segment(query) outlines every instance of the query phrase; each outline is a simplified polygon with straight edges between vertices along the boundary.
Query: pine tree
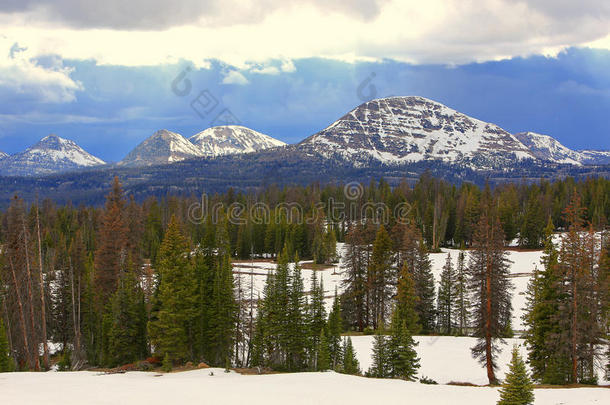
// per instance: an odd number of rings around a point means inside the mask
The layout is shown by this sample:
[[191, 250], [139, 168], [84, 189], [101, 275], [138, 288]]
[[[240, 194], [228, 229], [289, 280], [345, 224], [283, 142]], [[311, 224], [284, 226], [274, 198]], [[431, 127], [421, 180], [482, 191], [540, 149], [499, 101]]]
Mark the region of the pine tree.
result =
[[414, 282], [415, 292], [418, 298], [416, 302], [415, 308], [421, 327], [422, 334], [429, 334], [434, 332], [436, 314], [434, 302], [435, 296], [435, 286], [434, 277], [431, 270], [431, 262], [423, 240], [420, 240], [417, 245], [416, 254], [414, 262], [414, 266], [412, 272]]
[[99, 295], [99, 302], [103, 305], [107, 302], [118, 287], [118, 281], [122, 269], [124, 269], [127, 256], [128, 241], [127, 234], [128, 230], [125, 215], [125, 201], [120, 182], [116, 176], [113, 183], [112, 191], [108, 194], [101, 224], [98, 240], [98, 246], [95, 257], [95, 279], [96, 289]]
[[387, 343], [391, 377], [413, 381], [420, 366], [415, 347], [417, 344], [413, 339], [404, 321], [400, 319], [395, 310], [395, 315], [393, 316], [389, 339]]
[[323, 280], [317, 281], [317, 272], [313, 270], [311, 278], [311, 301], [309, 305], [308, 315], [310, 343], [310, 368], [317, 369], [316, 363], [318, 358], [318, 352], [320, 345], [320, 339], [321, 333], [325, 326], [326, 322], [326, 311], [324, 303], [324, 293]]
[[196, 284], [193, 283], [194, 277], [188, 254], [189, 250], [187, 239], [182, 235], [177, 219], [172, 215], [159, 251], [158, 259], [159, 289], [158, 295], [159, 309], [149, 323], [148, 327], [151, 343], [156, 353], [164, 357], [168, 356], [171, 361], [187, 360], [192, 357], [192, 331], [195, 318], [197, 314], [196, 307]]
[[319, 341], [317, 351], [317, 357], [316, 366], [317, 364], [316, 371], [327, 371], [330, 367], [330, 356], [327, 335], [325, 328], [323, 328], [320, 333]]
[[118, 289], [111, 298], [111, 312], [106, 315], [110, 317], [109, 322], [111, 326], [109, 330], [107, 353], [105, 358], [110, 366], [114, 366], [129, 363], [145, 357], [147, 349], [146, 340], [146, 313], [143, 300], [143, 295], [134, 272], [129, 265], [128, 270], [120, 276]]
[[488, 214], [483, 212], [476, 230], [468, 269], [470, 290], [473, 296], [473, 319], [474, 335], [480, 339], [472, 349], [472, 355], [486, 366], [489, 383], [493, 385], [497, 383], [495, 375], [497, 353], [499, 349], [496, 344], [496, 340], [501, 339], [505, 331], [510, 318], [511, 308], [511, 292], [512, 286], [508, 278], [509, 272], [509, 264], [504, 247], [504, 235], [498, 218], [489, 218]]
[[361, 374], [360, 366], [350, 337], [346, 337], [344, 340], [343, 349], [343, 364], [341, 370], [342, 373], [348, 374], [357, 375]]
[[381, 329], [377, 329], [374, 337], [372, 353], [372, 358], [373, 362], [367, 373], [368, 376], [379, 378], [388, 378], [391, 374], [391, 362], [387, 338]]
[[562, 278], [562, 293], [566, 298], [560, 309], [559, 319], [561, 330], [560, 345], [569, 349], [570, 372], [568, 380], [572, 383], [596, 383], [595, 361], [602, 334], [601, 326], [599, 322], [601, 309], [599, 292], [596, 287], [598, 276], [599, 267], [596, 261], [599, 256], [599, 251], [595, 236], [591, 229], [586, 230], [583, 219], [585, 211], [581, 204], [580, 197], [576, 194], [565, 211], [565, 221], [568, 225], [568, 232], [563, 235], [559, 255], [559, 268]]
[[509, 367], [509, 371], [506, 376], [506, 380], [500, 390], [500, 400], [496, 403], [499, 405], [530, 405], [534, 403], [533, 385], [528, 374], [525, 363], [519, 354], [518, 348], [515, 346], [512, 352], [512, 359]]
[[437, 310], [438, 314], [438, 329], [441, 334], [451, 335], [454, 330], [456, 314], [456, 302], [458, 297], [456, 285], [457, 283], [457, 275], [453, 267], [450, 254], [448, 254], [446, 261], [441, 274], [440, 283], [438, 294]]
[[524, 220], [521, 228], [520, 241], [521, 246], [529, 248], [538, 248], [541, 246], [541, 242], [544, 236], [545, 218], [539, 198], [539, 192], [537, 187], [535, 187], [530, 194], [525, 212]]
[[411, 334], [417, 334], [420, 330], [419, 320], [416, 310], [416, 305], [417, 297], [412, 276], [405, 263], [401, 270], [398, 283], [395, 312], [398, 317], [405, 325]]
[[370, 316], [374, 321], [373, 325], [377, 328], [377, 321], [386, 322], [386, 318], [389, 314], [389, 306], [392, 293], [392, 284], [395, 283], [395, 277], [393, 269], [392, 241], [382, 224], [378, 230], [373, 245], [373, 249], [368, 269], [368, 279], [369, 293], [367, 305], [368, 305]]
[[523, 318], [526, 329], [524, 336], [526, 340], [528, 349], [528, 360], [532, 369], [532, 378], [546, 384], [565, 384], [567, 375], [565, 347], [561, 346], [558, 338], [562, 335], [559, 319], [560, 307], [565, 296], [561, 293], [561, 281], [558, 264], [558, 253], [553, 244], [553, 225], [550, 218], [545, 231], [544, 252], [542, 258], [543, 271], [535, 269], [527, 290], [527, 305], [526, 312]]
[[290, 294], [288, 308], [288, 344], [287, 368], [292, 371], [302, 371], [306, 366], [307, 335], [303, 333], [306, 329], [305, 314], [306, 308], [303, 281], [301, 274], [301, 269], [298, 260], [298, 255], [296, 255], [295, 262], [291, 277]]
[[470, 315], [469, 312], [470, 305], [468, 291], [468, 281], [467, 270], [465, 266], [465, 254], [461, 251], [458, 256], [458, 260], [456, 270], [456, 310], [458, 333], [461, 337], [466, 334]]
[[210, 360], [214, 365], [221, 366], [225, 365], [227, 359], [233, 359], [233, 349], [236, 323], [237, 309], [234, 293], [234, 281], [230, 259], [231, 253], [228, 232], [228, 226], [226, 220], [219, 226], [216, 245], [218, 253], [217, 254], [216, 270], [214, 274], [213, 285], [209, 314], [209, 328]]
[[349, 229], [346, 237], [345, 256], [343, 262], [343, 272], [345, 275], [343, 282], [344, 290], [342, 297], [343, 314], [350, 324], [358, 330], [362, 331], [366, 325], [367, 269], [368, 263], [363, 232], [362, 225], [352, 225]]
[[333, 303], [332, 309], [329, 315], [328, 324], [328, 341], [330, 360], [330, 366], [333, 370], [337, 370], [340, 366], [342, 362], [342, 351], [341, 342], [342, 322], [339, 298], [335, 290], [335, 297]]

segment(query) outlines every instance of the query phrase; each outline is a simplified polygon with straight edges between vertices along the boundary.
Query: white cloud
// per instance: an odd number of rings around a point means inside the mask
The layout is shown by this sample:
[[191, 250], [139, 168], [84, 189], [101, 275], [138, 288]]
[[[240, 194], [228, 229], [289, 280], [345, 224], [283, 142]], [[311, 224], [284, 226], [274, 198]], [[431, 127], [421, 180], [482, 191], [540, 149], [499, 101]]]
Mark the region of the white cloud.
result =
[[82, 89], [82, 84], [74, 80], [70, 76], [72, 69], [63, 66], [55, 61], [51, 66], [42, 66], [34, 60], [35, 53], [4, 36], [0, 40], [0, 54], [7, 55], [0, 58], [0, 89], [8, 89], [14, 94], [18, 96], [32, 97], [42, 102], [57, 103], [69, 102], [75, 100], [75, 93]]
[[243, 74], [236, 70], [231, 70], [226, 73], [225, 74], [222, 81], [223, 84], [231, 84], [244, 85], [250, 83], [247, 79]]
[[[293, 59], [313, 57], [333, 58], [345, 61], [391, 59], [409, 62], [455, 64], [543, 53], [553, 55], [566, 47], [592, 44], [609, 49], [610, 2], [602, 0], [583, 0], [576, 5], [569, 1], [533, 0], [394, 0], [367, 1], [311, 0], [303, 2], [294, 0], [234, 1], [220, 3], [216, 0], [181, 0], [174, 2], [155, 0], [152, 6], [141, 7], [144, 0], [101, 2], [85, 7], [75, 0], [60, 0], [53, 2], [38, 0], [25, 0], [9, 10], [0, 6], [0, 30], [27, 48], [31, 55], [57, 54], [67, 59], [93, 59], [102, 64], [125, 65], [155, 65], [187, 60], [196, 63], [211, 59], [218, 59], [243, 71], [271, 74], [294, 71]], [[279, 65], [267, 63], [271, 60], [282, 61]]]

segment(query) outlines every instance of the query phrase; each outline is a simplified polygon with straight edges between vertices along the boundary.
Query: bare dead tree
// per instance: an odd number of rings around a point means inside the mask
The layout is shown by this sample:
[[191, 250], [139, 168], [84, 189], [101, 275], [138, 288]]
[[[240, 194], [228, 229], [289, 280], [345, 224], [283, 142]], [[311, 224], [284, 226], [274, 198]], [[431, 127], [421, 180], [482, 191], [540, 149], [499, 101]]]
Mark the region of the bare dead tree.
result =
[[38, 241], [39, 272], [40, 291], [41, 311], [42, 343], [43, 341], [43, 360], [44, 368], [48, 370], [49, 368], [49, 353], [47, 341], [47, 331], [45, 293], [43, 271], [43, 262], [41, 242], [40, 222], [39, 215], [39, 207], [37, 202], [36, 209], [37, 235]]
[[33, 348], [32, 352], [34, 368], [36, 371], [40, 371], [40, 364], [38, 352], [38, 343], [36, 337], [36, 333], [34, 317], [34, 308], [33, 291], [30, 261], [28, 244], [27, 231], [25, 225], [25, 219], [22, 215], [22, 224], [23, 240], [25, 252], [27, 283], [27, 289], [29, 304], [29, 315]]

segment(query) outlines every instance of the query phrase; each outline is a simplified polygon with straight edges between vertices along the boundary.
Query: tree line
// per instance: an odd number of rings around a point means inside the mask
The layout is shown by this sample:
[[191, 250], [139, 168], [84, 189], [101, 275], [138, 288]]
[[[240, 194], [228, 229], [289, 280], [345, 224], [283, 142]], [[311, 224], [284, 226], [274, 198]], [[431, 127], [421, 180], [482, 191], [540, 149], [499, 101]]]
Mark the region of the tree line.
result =
[[[479, 339], [472, 352], [485, 365], [490, 383], [495, 383], [496, 356], [500, 339], [511, 335], [511, 286], [506, 246], [512, 239], [525, 248], [545, 247], [544, 269], [536, 270], [529, 289], [526, 337], [535, 379], [551, 383], [591, 381], [594, 362], [608, 332], [608, 243], [596, 239], [594, 231], [604, 230], [609, 212], [610, 181], [602, 179], [514, 184], [481, 188], [466, 183], [458, 187], [424, 175], [413, 188], [403, 184], [392, 189], [385, 181], [373, 182], [355, 199], [345, 193], [343, 186], [269, 187], [251, 195], [230, 191], [210, 197], [211, 203], [222, 202], [217, 220], [192, 221], [190, 209], [197, 198], [149, 199], [141, 203], [126, 198], [116, 178], [104, 207], [57, 206], [47, 200], [28, 206], [16, 196], [2, 218], [0, 355], [7, 353], [6, 366], [24, 370], [49, 369], [50, 363], [46, 341], [58, 343], [69, 367], [116, 366], [148, 359], [173, 364], [201, 361], [217, 366], [257, 366], [289, 371], [333, 369], [349, 373], [361, 373], [350, 338], [341, 338], [344, 331], [376, 332], [371, 376], [414, 379], [418, 365], [413, 334], [472, 335]], [[346, 242], [343, 264], [344, 286], [327, 315], [324, 305], [323, 287], [314, 270], [310, 291], [304, 289], [298, 258], [329, 264], [337, 259], [336, 241]], [[231, 259], [275, 258], [278, 267], [269, 274], [262, 296], [248, 295], [241, 278], [233, 276]], [[287, 210], [271, 209], [269, 221], [260, 223], [246, 209], [235, 222], [227, 210], [235, 201], [247, 206], [262, 202], [273, 208], [282, 202], [299, 203], [303, 218], [296, 222]], [[433, 278], [429, 254], [441, 247], [469, 248], [459, 253], [456, 267], [448, 256], [438, 287]], [[340, 219], [322, 202], [344, 202]], [[412, 208], [402, 217], [395, 217], [396, 207], [405, 202]], [[383, 203], [378, 210], [350, 209], [369, 203]], [[567, 231], [558, 244], [550, 235], [556, 230]]]

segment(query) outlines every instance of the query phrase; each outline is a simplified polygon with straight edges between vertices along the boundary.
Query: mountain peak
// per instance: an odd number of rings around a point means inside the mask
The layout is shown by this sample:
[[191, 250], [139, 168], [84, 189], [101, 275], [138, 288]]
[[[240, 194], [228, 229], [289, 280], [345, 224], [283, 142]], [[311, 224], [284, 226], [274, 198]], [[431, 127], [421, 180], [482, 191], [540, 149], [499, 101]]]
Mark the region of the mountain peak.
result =
[[237, 125], [227, 125], [225, 126], [217, 126], [209, 128], [189, 138], [191, 142], [199, 147], [204, 156], [214, 156], [254, 152], [265, 149], [287, 145], [285, 143], [269, 136], [256, 131], [249, 128]]
[[129, 166], [141, 166], [171, 163], [195, 157], [204, 156], [199, 149], [180, 134], [164, 129], [157, 131], [134, 148], [119, 164]]
[[387, 164], [397, 164], [427, 160], [437, 160], [450, 163], [462, 163], [472, 167], [489, 168], [503, 165], [508, 162], [534, 158], [529, 149], [512, 135], [496, 125], [487, 123], [458, 112], [438, 102], [418, 96], [397, 96], [371, 100], [360, 105], [323, 130], [301, 142], [300, 148], [327, 156], [336, 156], [353, 162], [358, 165], [365, 165], [371, 160]]
[[3, 175], [40, 175], [106, 164], [104, 161], [88, 153], [73, 141], [62, 138], [54, 134], [51, 134], [41, 139], [35, 144], [24, 151], [4, 158], [0, 162], [0, 173]]

